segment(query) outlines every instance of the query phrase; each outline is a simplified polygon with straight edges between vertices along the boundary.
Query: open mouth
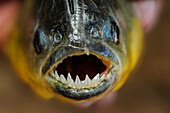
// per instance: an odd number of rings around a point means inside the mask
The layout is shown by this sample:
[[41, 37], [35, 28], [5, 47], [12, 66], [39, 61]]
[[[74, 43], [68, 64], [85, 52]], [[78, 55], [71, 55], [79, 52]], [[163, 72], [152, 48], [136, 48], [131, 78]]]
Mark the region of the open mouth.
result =
[[62, 63], [61, 63], [56, 66], [54, 66], [48, 76], [46, 76], [46, 79], [47, 81], [50, 85], [55, 93], [59, 93], [66, 97], [73, 99], [86, 99], [97, 95], [107, 90], [110, 85], [110, 81], [114, 78], [115, 74], [115, 68], [109, 60], [104, 60], [101, 58], [91, 54], [89, 55], [82, 54], [84, 55], [74, 56], [68, 57], [63, 60]]
[[62, 63], [57, 66], [58, 67], [53, 69], [54, 71], [56, 70], [60, 76], [62, 73], [66, 79], [67, 78], [66, 74], [70, 73], [73, 76], [71, 76], [74, 81], [76, 80], [76, 76], [78, 75], [79, 79], [84, 81], [87, 74], [89, 78], [92, 79], [98, 74], [100, 74], [106, 71], [107, 68], [106, 65], [110, 66], [109, 62], [107, 65], [105, 62], [105, 64], [99, 59], [95, 56], [93, 55], [88, 55], [90, 56], [84, 55], [80, 55], [82, 56], [74, 56], [66, 58]]

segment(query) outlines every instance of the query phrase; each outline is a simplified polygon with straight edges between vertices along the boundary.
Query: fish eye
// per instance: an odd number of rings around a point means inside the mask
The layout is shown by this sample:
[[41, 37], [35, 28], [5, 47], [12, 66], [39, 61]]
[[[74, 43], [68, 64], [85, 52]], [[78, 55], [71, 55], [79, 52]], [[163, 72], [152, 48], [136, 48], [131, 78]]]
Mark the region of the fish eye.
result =
[[54, 32], [53, 30], [52, 33], [52, 37], [55, 43], [57, 43], [57, 44], [61, 42], [63, 38], [61, 33], [58, 31]]
[[101, 35], [101, 30], [99, 26], [100, 25], [95, 24], [93, 25], [91, 25], [90, 28], [90, 36], [92, 36], [94, 38], [100, 37]]
[[45, 49], [47, 45], [45, 36], [42, 30], [40, 29], [42, 28], [38, 28], [35, 33], [34, 35], [33, 44], [34, 47], [37, 54], [41, 54]]

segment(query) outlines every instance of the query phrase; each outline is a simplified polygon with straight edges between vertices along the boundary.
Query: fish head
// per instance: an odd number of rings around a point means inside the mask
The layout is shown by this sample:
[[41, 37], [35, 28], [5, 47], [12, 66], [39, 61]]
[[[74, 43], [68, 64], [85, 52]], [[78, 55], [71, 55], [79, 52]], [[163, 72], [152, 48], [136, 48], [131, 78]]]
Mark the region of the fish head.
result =
[[[33, 43], [32, 43], [34, 48], [33, 50], [34, 54], [33, 58], [35, 62], [34, 67], [38, 67], [36, 70], [39, 76], [38, 78], [47, 90], [55, 97], [61, 97], [62, 99], [69, 100], [81, 101], [86, 100], [97, 100], [101, 98], [107, 94], [115, 89], [120, 82], [124, 74], [129, 72], [131, 68], [130, 54], [131, 50], [130, 42], [131, 40], [128, 36], [131, 28], [129, 26], [131, 20], [129, 20], [124, 16], [122, 16], [117, 8], [110, 4], [109, 0], [106, 1], [102, 0], [44, 0], [40, 6], [36, 19], [34, 30]], [[115, 0], [113, 4], [117, 4], [119, 3]]]

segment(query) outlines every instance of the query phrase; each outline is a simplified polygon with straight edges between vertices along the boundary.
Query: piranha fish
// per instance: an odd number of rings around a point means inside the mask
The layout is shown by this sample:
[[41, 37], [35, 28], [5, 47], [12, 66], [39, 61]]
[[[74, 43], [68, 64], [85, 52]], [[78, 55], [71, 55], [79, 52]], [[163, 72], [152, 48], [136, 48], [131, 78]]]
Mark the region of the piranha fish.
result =
[[142, 33], [141, 28], [132, 10], [132, 7], [128, 0], [36, 0], [38, 1], [30, 0], [26, 0], [23, 4], [23, 6], [11, 37], [13, 37], [7, 45], [5, 50], [11, 61], [21, 78], [23, 80], [39, 95], [48, 99], [53, 97], [59, 99], [70, 102], [91, 101], [99, 100], [111, 92], [119, 89], [123, 85], [132, 69], [133, 69], [140, 55], [142, 46]]

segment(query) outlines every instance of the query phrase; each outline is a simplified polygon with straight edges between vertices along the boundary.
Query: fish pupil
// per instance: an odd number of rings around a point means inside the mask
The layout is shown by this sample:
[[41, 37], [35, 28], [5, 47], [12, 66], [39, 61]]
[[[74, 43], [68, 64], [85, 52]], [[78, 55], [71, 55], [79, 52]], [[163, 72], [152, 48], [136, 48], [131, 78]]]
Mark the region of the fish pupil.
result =
[[62, 39], [62, 35], [58, 32], [57, 31], [54, 35], [54, 40], [56, 43], [60, 43]]
[[95, 38], [98, 37], [100, 37], [101, 33], [100, 27], [97, 25], [91, 25], [90, 28], [90, 35]]
[[98, 30], [95, 28], [92, 29], [90, 34], [94, 37], [97, 37], [98, 35]]

